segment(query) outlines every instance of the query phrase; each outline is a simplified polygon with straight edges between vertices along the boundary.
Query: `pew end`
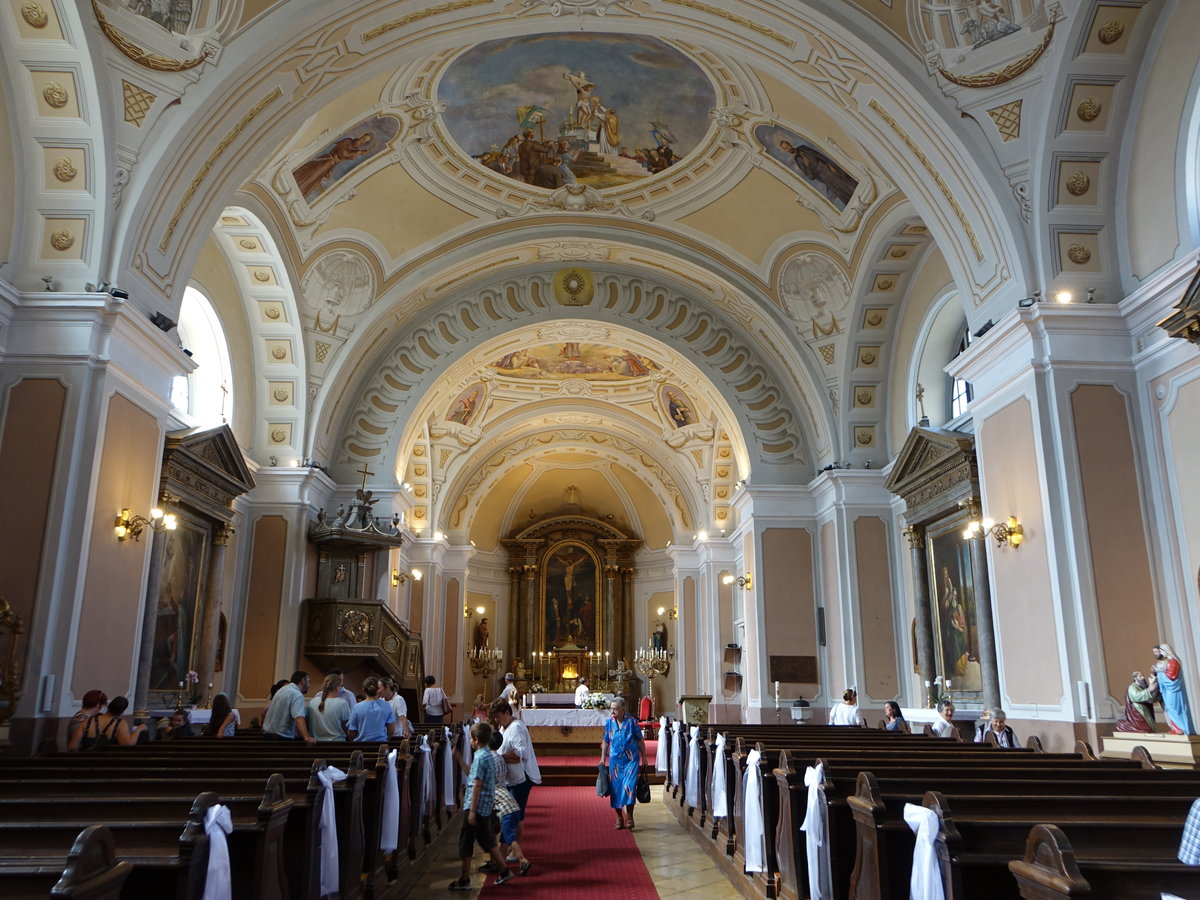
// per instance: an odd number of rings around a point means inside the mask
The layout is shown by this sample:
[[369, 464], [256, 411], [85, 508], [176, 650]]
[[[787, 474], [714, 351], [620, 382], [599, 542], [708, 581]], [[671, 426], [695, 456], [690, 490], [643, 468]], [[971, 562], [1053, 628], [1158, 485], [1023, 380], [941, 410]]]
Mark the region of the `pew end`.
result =
[[1152, 770], [1162, 770], [1162, 766], [1155, 762], [1149, 750], [1144, 745], [1136, 745], [1131, 753], [1131, 759], [1136, 762], [1140, 763], [1143, 769]]
[[108, 828], [102, 825], [93, 825], [81, 831], [69, 853], [67, 865], [60, 879], [50, 892], [51, 898], [68, 898], [72, 900], [116, 900], [132, 870], [132, 864], [127, 861], [118, 860], [114, 840]]
[[1077, 740], [1074, 748], [1075, 752], [1080, 754], [1084, 760], [1091, 761], [1099, 761], [1092, 747], [1087, 741], [1081, 740]]
[[1023, 859], [1011, 861], [1008, 866], [1018, 883], [1021, 897], [1025, 900], [1050, 900], [1054, 898], [1068, 898], [1091, 897], [1091, 887], [1079, 871], [1073, 850], [1063, 831], [1055, 825], [1040, 824], [1033, 827], [1028, 836]]
[[1027, 740], [1026, 744], [1026, 748], [1034, 752], [1043, 753], [1045, 752], [1041, 739], [1036, 735], [1030, 735]]

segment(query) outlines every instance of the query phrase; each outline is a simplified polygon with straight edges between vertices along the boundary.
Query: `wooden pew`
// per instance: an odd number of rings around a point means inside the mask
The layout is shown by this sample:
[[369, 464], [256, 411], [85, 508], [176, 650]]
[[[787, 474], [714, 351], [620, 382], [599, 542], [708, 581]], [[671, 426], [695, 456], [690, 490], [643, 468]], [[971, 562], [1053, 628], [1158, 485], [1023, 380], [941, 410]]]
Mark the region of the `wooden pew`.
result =
[[104, 825], [91, 825], [80, 832], [68, 854], [65, 869], [38, 864], [32, 860], [28, 866], [0, 867], [0, 895], [11, 900], [43, 900], [47, 897], [66, 898], [73, 900], [117, 900], [133, 868], [132, 863], [117, 859], [115, 843], [110, 831]]
[[[208, 860], [208, 839], [204, 829], [205, 814], [219, 801], [214, 793], [208, 792], [196, 797], [185, 815], [186, 803], [173, 814], [159, 819], [117, 823], [107, 826], [119, 856], [131, 865], [123, 889], [125, 896], [200, 900], [204, 890]], [[39, 820], [30, 821], [0, 821], [0, 884], [45, 871], [64, 871], [70, 863], [68, 850], [80, 832], [94, 823]], [[180, 818], [185, 821], [180, 832]]]
[[1200, 867], [1184, 865], [1173, 858], [1112, 860], [1078, 859], [1063, 829], [1051, 824], [1039, 824], [1030, 829], [1023, 858], [1009, 862], [1008, 867], [1017, 882], [1020, 897], [1026, 900], [1056, 900], [1085, 897], [1095, 900], [1158, 900], [1164, 890], [1185, 897], [1200, 896]]

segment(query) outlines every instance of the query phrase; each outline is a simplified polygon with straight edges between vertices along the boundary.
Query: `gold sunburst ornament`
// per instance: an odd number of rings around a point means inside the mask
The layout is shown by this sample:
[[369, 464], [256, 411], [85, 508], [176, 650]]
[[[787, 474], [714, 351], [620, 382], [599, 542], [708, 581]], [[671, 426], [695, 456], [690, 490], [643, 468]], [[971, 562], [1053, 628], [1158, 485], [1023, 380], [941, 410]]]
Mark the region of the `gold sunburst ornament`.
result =
[[556, 273], [553, 284], [556, 301], [563, 306], [585, 306], [591, 303], [594, 293], [594, 282], [591, 274], [588, 270], [577, 267], [573, 267]]

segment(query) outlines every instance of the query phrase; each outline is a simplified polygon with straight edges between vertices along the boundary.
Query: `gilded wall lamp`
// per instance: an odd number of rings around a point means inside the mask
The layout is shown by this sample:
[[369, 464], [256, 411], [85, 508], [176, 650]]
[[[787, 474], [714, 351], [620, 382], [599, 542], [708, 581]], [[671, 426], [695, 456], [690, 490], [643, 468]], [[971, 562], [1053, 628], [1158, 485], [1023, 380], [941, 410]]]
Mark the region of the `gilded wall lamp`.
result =
[[123, 542], [131, 538], [140, 542], [140, 537], [146, 526], [150, 526], [154, 532], [172, 531], [177, 528], [177, 517], [173, 514], [165, 513], [161, 508], [152, 508], [149, 519], [140, 515], [131, 516], [129, 508], [123, 508], [115, 521], [115, 530], [118, 541]]
[[976, 520], [969, 522], [963, 533], [964, 541], [989, 535], [996, 540], [998, 546], [1010, 546], [1016, 550], [1023, 541], [1023, 527], [1015, 516], [1009, 516], [1005, 522], [997, 523], [990, 519]]
[[725, 575], [722, 580], [722, 584], [729, 585], [735, 584], [740, 588], [744, 590], [752, 590], [752, 576], [750, 572], [745, 574], [736, 576], [729, 574]]
[[398, 569], [393, 569], [391, 575], [391, 582], [393, 587], [397, 587], [403, 584], [407, 581], [408, 575]]
[[678, 618], [678, 607], [674, 606], [669, 609], [661, 606], [657, 608], [657, 614], [660, 616], [667, 615], [668, 619], [675, 620]]

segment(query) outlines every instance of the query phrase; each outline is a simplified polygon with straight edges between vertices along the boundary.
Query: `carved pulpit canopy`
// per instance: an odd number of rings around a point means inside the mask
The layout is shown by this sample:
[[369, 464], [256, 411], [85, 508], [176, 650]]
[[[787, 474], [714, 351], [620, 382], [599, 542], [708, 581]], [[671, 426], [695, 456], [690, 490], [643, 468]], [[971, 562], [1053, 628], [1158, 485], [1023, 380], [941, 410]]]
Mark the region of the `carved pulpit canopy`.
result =
[[180, 506], [198, 511], [219, 522], [229, 523], [232, 518], [232, 502], [238, 496], [252, 489], [255, 483], [231, 430], [226, 424], [210, 429], [193, 428], [168, 434], [165, 441], [161, 485], [163, 492], [177, 498]]
[[909, 525], [918, 525], [941, 517], [949, 510], [957, 508], [960, 502], [979, 495], [978, 474], [973, 436], [962, 432], [930, 427], [915, 427], [911, 431], [900, 452], [885, 486], [888, 490], [904, 499], [907, 508], [904, 516]]
[[1200, 270], [1198, 270], [1175, 307], [1175, 312], [1158, 323], [1158, 327], [1164, 328], [1173, 337], [1182, 338], [1200, 346]]

